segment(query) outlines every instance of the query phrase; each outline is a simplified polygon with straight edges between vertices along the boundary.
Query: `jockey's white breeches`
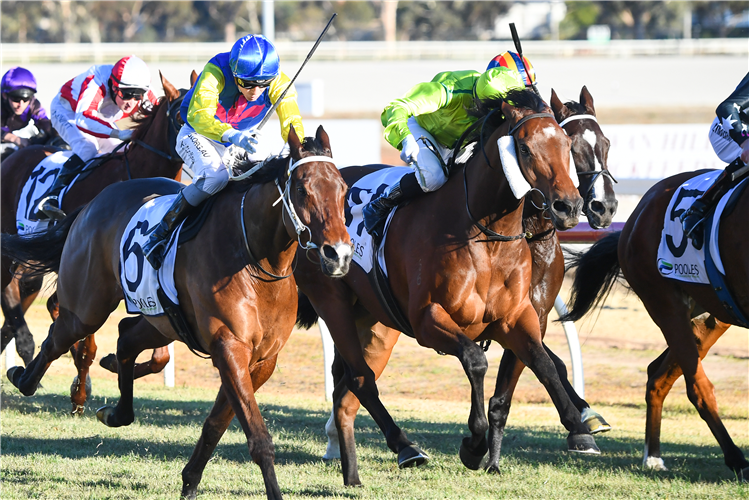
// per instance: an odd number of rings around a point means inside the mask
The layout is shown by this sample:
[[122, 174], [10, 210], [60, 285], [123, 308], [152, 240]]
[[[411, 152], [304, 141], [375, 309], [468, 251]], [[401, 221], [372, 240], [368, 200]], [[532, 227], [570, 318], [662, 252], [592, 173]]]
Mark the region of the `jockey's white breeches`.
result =
[[69, 144], [73, 152], [86, 162], [97, 155], [110, 152], [123, 141], [111, 138], [100, 138], [86, 133], [77, 127], [76, 122], [76, 113], [70, 106], [67, 100], [58, 95], [52, 101], [50, 108], [50, 118], [52, 125], [58, 132], [65, 142]]
[[424, 192], [429, 192], [437, 190], [447, 181], [447, 177], [440, 161], [437, 157], [425, 144], [420, 138], [423, 137], [430, 141], [444, 162], [447, 163], [452, 153], [452, 150], [443, 146], [425, 129], [418, 124], [415, 117], [409, 117], [407, 124], [410, 133], [416, 138], [419, 148], [416, 164], [412, 164], [411, 167], [416, 173], [417, 181]]
[[731, 163], [742, 154], [742, 148], [734, 141], [721, 125], [720, 119], [716, 117], [710, 127], [709, 138], [711, 145], [719, 158], [726, 163]]

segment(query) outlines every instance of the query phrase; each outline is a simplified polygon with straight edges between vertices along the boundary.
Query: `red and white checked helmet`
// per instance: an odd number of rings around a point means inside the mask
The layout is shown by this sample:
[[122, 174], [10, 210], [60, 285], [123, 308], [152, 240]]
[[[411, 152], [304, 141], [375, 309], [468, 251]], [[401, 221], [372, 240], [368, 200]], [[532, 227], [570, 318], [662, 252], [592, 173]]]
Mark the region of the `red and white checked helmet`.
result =
[[149, 90], [151, 81], [151, 75], [146, 63], [135, 55], [131, 55], [121, 59], [114, 65], [111, 75], [111, 84], [114, 89], [120, 88], [125, 89], [125, 88], [142, 89], [144, 92]]

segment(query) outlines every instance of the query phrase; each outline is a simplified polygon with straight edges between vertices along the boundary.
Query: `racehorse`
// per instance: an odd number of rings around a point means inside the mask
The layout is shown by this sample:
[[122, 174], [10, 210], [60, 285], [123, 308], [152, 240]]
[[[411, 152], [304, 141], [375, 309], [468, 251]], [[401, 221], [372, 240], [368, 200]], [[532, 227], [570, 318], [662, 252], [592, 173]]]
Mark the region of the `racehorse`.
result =
[[[140, 119], [133, 136], [131, 147], [123, 154], [116, 154], [104, 159], [88, 176], [73, 184], [63, 199], [63, 210], [70, 211], [89, 202], [107, 185], [132, 178], [161, 177], [179, 179], [182, 161], [174, 150], [180, 119], [178, 110], [182, 94], [162, 74], [161, 79], [165, 97]], [[2, 330], [2, 350], [12, 338], [16, 338], [19, 353], [26, 366], [32, 360], [35, 342], [24, 319], [25, 310], [30, 306], [42, 286], [42, 276], [28, 277], [19, 276], [13, 281], [12, 262], [4, 252], [2, 256], [2, 307], [5, 320]], [[16, 234], [17, 209], [22, 190], [33, 170], [40, 161], [55, 152], [54, 148], [43, 146], [32, 146], [19, 151], [2, 163], [2, 185], [0, 230], [5, 234]], [[71, 400], [73, 404], [73, 413], [82, 413], [86, 396], [86, 385], [80, 381], [87, 381], [89, 368], [96, 353], [95, 337], [91, 336], [74, 347], [72, 351], [78, 375], [71, 388]], [[169, 353], [165, 348], [155, 352], [151, 361], [147, 363], [143, 374], [158, 371], [165, 363], [162, 356]], [[54, 320], [57, 313], [53, 303], [55, 299], [54, 294], [47, 306], [56, 311], [52, 314]], [[30, 202], [29, 207], [35, 207], [38, 200]]]
[[[495, 340], [512, 351], [533, 370], [549, 392], [567, 430], [569, 449], [596, 452], [595, 442], [563, 388], [553, 364], [542, 345], [539, 320], [530, 299], [531, 257], [522, 223], [523, 202], [515, 197], [500, 162], [498, 138], [509, 135], [514, 139], [520, 171], [533, 189], [544, 196], [544, 204], [556, 229], [565, 230], [577, 224], [583, 201], [569, 176], [570, 140], [558, 125], [550, 109], [533, 92], [523, 91], [508, 94], [507, 102], [493, 103], [482, 119], [478, 151], [438, 190], [397, 209], [390, 224], [384, 248], [391, 291], [420, 345], [458, 357], [471, 384], [471, 409], [468, 425], [472, 435], [462, 441], [460, 456], [466, 466], [477, 469], [488, 449], [486, 432], [489, 427], [484, 411], [483, 383], [488, 364], [483, 350], [475, 341]], [[301, 259], [295, 274], [300, 291], [308, 298], [315, 310], [300, 310], [300, 325], [309, 325], [310, 313], [325, 320], [337, 349], [345, 361], [344, 385], [365, 406], [386, 437], [388, 447], [398, 455], [399, 466], [418, 465], [428, 459], [421, 449], [404, 435], [379, 399], [374, 371], [363, 354], [363, 347], [391, 338], [368, 338], [378, 334], [372, 327], [378, 322], [397, 330], [397, 326], [380, 303], [364, 271], [356, 265], [343, 280], [328, 280]], [[356, 463], [352, 418], [343, 418], [340, 400], [345, 394], [341, 383], [334, 392], [344, 485], [360, 484]], [[349, 185], [378, 167], [349, 167], [342, 172]], [[491, 120], [502, 114], [505, 120]]]
[[[301, 143], [292, 128], [289, 135], [290, 157], [272, 159], [241, 186], [227, 188], [220, 193], [196, 238], [180, 244], [175, 265], [175, 283], [188, 331], [195, 332], [191, 345], [209, 355], [221, 378], [221, 388], [191, 459], [183, 471], [183, 497], [194, 498], [206, 463], [235, 414], [243, 427], [252, 459], [261, 467], [268, 498], [282, 498], [274, 473], [274, 448], [253, 394], [272, 375], [278, 354], [291, 333], [296, 319], [297, 292], [292, 273], [298, 242], [313, 256], [318, 253], [317, 265], [326, 276], [339, 277], [347, 273], [352, 252], [343, 217], [346, 186], [332, 160], [327, 133], [320, 126], [315, 137]], [[37, 261], [36, 271], [58, 271], [60, 315], [38, 355], [25, 370], [19, 366], [7, 372], [10, 380], [26, 395], [33, 395], [49, 364], [65, 352], [74, 342], [96, 331], [124, 297], [118, 269], [120, 243], [127, 224], [139, 207], [155, 195], [177, 193], [182, 186], [172, 180], [133, 180], [108, 187], [76, 216], [72, 214], [57, 227], [26, 239], [10, 236], [6, 250], [23, 263]], [[176, 332], [167, 316], [128, 317], [119, 324], [121, 336], [118, 346], [119, 379], [122, 396], [116, 408], [100, 409], [100, 418], [109, 426], [127, 425], [133, 421], [132, 395], [133, 367], [137, 352], [185, 338]], [[143, 265], [142, 249], [136, 244], [129, 248]], [[44, 256], [36, 249], [42, 245], [49, 248]], [[279, 191], [284, 202], [278, 205]]]
[[[711, 285], [683, 282], [663, 277], [658, 269], [657, 255], [667, 209], [676, 189], [687, 180], [707, 171], [698, 171], [669, 177], [655, 184], [643, 197], [620, 232], [613, 233], [594, 244], [590, 249], [573, 260], [570, 265], [576, 272], [571, 294], [569, 313], [563, 319], [576, 320], [604, 301], [615, 281], [621, 274], [643, 303], [648, 313], [664, 334], [668, 348], [648, 366], [646, 435], [643, 466], [657, 470], [666, 470], [661, 454], [660, 435], [663, 402], [675, 381], [684, 374], [688, 397], [717, 440], [723, 452], [726, 465], [741, 478], [749, 480], [749, 463], [730, 437], [719, 416], [713, 386], [705, 374], [701, 362], [712, 346], [731, 324], [737, 324], [737, 320], [727, 310]], [[749, 308], [749, 259], [745, 250], [746, 234], [736, 228], [745, 227], [749, 211], [749, 197], [744, 190], [731, 213], [724, 213], [718, 231], [721, 259], [731, 271], [725, 277], [725, 283], [745, 316]], [[674, 210], [668, 216], [675, 221], [683, 210]]]
[[[580, 93], [580, 102], [562, 102], [552, 88], [550, 104], [556, 118], [572, 141], [571, 151], [580, 184], [578, 190], [584, 200], [583, 211], [592, 227], [603, 228], [610, 226], [618, 204], [612, 186], [613, 179], [607, 168], [609, 144], [596, 119], [593, 98], [584, 86]], [[533, 236], [527, 240], [533, 260], [531, 291], [531, 301], [539, 316], [542, 338], [546, 332], [548, 316], [553, 307], [564, 278], [564, 259], [553, 223], [541, 211], [529, 203], [524, 206], [523, 225]], [[502, 395], [491, 399], [489, 411], [497, 414], [496, 427], [490, 429], [490, 459], [486, 467], [488, 471], [497, 471], [502, 438], [514, 390], [524, 367], [511, 350], [504, 350], [497, 377], [497, 392]], [[388, 362], [393, 349], [400, 335], [400, 331], [377, 325], [374, 335], [360, 338], [366, 362], [378, 379]], [[344, 396], [337, 400], [341, 403], [335, 407], [326, 428], [329, 440], [325, 458], [338, 457], [339, 443], [334, 419], [337, 412], [344, 428], [352, 428], [359, 405], [358, 399], [341, 385]], [[544, 344], [545, 349], [557, 368], [560, 379], [576, 408], [582, 413], [584, 422], [593, 434], [611, 429], [599, 413], [592, 410], [587, 402], [579, 397], [568, 381], [566, 368], [562, 360]], [[333, 382], [338, 384], [343, 371], [341, 357], [336, 355], [334, 371], [338, 377]]]

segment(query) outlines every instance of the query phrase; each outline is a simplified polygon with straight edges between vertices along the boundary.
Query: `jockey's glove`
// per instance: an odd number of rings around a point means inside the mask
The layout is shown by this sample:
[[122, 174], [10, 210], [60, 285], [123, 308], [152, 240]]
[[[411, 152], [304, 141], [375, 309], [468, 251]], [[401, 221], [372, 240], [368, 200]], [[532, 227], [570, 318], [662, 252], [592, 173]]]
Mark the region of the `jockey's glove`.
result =
[[231, 143], [246, 150], [250, 153], [255, 153], [256, 151], [254, 145], [258, 143], [257, 137], [255, 132], [247, 130], [245, 131], [241, 131], [234, 129], [228, 129], [222, 136], [222, 141]]
[[122, 141], [129, 141], [132, 137], [133, 133], [133, 129], [118, 130], [120, 129], [113, 129], [110, 134], [110, 137], [113, 138], [118, 139]]
[[410, 164], [416, 162], [419, 151], [419, 147], [417, 142], [415, 138], [411, 133], [402, 141], [402, 148], [401, 152], [400, 157], [405, 163]]

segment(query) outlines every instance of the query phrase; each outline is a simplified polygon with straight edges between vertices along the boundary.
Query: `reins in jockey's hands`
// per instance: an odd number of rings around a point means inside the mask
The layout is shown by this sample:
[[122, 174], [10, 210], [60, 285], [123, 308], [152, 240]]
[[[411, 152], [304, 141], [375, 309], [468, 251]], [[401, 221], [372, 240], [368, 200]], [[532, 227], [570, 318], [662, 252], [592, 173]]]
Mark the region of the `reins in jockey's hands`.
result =
[[254, 145], [258, 144], [258, 132], [249, 130], [241, 131], [234, 129], [229, 129], [222, 135], [222, 140], [233, 144], [246, 150], [251, 153], [255, 153], [256, 151]]
[[405, 163], [409, 164], [415, 162], [419, 151], [419, 147], [417, 142], [413, 134], [408, 134], [402, 142], [402, 149], [400, 157]]

